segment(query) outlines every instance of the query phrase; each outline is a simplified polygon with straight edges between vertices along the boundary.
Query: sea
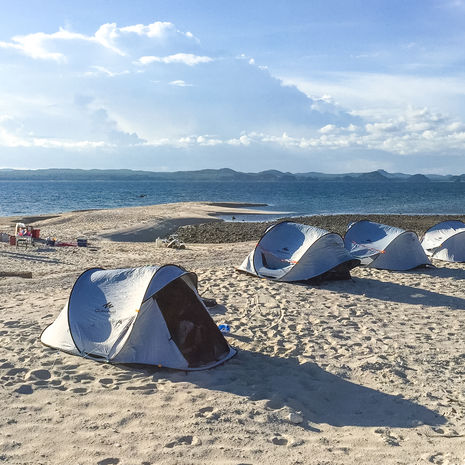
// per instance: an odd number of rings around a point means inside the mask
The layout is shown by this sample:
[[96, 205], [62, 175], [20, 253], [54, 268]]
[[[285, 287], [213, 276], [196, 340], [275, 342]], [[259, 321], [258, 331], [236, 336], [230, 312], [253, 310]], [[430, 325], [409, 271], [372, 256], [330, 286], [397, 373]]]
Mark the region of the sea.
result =
[[[267, 219], [275, 217], [325, 214], [325, 215], [350, 213], [367, 214], [442, 214], [465, 215], [465, 183], [443, 182], [416, 183], [400, 182], [379, 183], [373, 182], [340, 182], [328, 181], [306, 182], [211, 182], [139, 181], [0, 181], [0, 216], [28, 216], [69, 211], [137, 206], [189, 201], [236, 202], [267, 204], [256, 209], [267, 210], [271, 215]], [[258, 221], [266, 219], [261, 214], [223, 218], [227, 220], [246, 221]]]

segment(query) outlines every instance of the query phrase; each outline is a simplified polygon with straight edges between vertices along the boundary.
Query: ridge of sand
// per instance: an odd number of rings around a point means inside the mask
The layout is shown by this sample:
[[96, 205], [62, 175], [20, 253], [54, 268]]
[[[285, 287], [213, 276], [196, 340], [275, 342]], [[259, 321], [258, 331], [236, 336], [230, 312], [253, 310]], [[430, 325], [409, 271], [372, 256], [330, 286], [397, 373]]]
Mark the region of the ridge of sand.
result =
[[248, 208], [258, 204], [230, 202], [213, 203], [209, 202], [180, 202], [176, 203], [108, 209], [72, 211], [54, 215], [39, 215], [28, 217], [6, 217], [0, 218], [0, 231], [11, 230], [16, 222], [33, 222], [35, 227], [41, 230], [41, 237], [56, 237], [62, 240], [74, 240], [78, 237], [84, 236], [93, 241], [108, 240], [127, 242], [153, 242], [156, 238], [171, 234], [181, 225], [194, 224], [217, 221], [222, 221], [215, 217], [222, 215], [235, 215], [260, 214], [264, 215], [280, 213]]

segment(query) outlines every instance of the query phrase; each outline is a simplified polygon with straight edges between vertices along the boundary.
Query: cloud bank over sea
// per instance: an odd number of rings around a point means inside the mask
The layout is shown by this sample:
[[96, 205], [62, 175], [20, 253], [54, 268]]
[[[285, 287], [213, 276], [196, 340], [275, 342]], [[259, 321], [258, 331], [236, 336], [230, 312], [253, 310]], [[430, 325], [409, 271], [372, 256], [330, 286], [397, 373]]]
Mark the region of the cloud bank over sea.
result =
[[[147, 22], [102, 22], [91, 29], [67, 24], [0, 37], [0, 64], [8, 71], [0, 77], [0, 167], [31, 168], [57, 167], [124, 168], [163, 170], [230, 167], [255, 171], [272, 167], [284, 170], [320, 170], [330, 172], [383, 169], [416, 172], [460, 173], [465, 171], [465, 117], [452, 102], [463, 101], [465, 79], [457, 69], [441, 79], [430, 72], [419, 74], [420, 62], [406, 67], [407, 55], [421, 61], [427, 52], [417, 43], [399, 45], [404, 63], [393, 72], [395, 58], [386, 51], [360, 53], [359, 46], [348, 52], [354, 62], [372, 62], [371, 66], [348, 67], [345, 72], [308, 66], [308, 57], [303, 56], [300, 69], [297, 60], [279, 62], [268, 53], [254, 54], [257, 44], [248, 47], [241, 43], [242, 53], [237, 53], [238, 44], [214, 43], [210, 34], [167, 20], [155, 19]], [[292, 35], [287, 46], [295, 55], [302, 48]], [[385, 63], [384, 71], [374, 64]], [[285, 54], [279, 46], [277, 54]]]

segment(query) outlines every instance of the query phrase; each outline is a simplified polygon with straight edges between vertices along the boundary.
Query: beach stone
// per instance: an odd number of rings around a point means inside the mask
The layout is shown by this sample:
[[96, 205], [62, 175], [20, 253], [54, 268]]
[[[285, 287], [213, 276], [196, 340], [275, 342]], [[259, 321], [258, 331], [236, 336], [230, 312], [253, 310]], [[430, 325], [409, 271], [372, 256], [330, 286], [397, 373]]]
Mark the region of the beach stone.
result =
[[294, 424], [299, 424], [303, 422], [303, 417], [297, 413], [291, 412], [290, 414], [289, 412], [288, 419], [289, 421]]
[[449, 219], [446, 215], [378, 215], [342, 214], [340, 215], [321, 215], [293, 218], [282, 218], [278, 220], [263, 222], [208, 222], [200, 224], [182, 226], [177, 231], [178, 240], [187, 243], [226, 243], [250, 241], [259, 239], [268, 227], [284, 219], [318, 227], [344, 235], [348, 224], [363, 219], [415, 231], [420, 237], [432, 224]]

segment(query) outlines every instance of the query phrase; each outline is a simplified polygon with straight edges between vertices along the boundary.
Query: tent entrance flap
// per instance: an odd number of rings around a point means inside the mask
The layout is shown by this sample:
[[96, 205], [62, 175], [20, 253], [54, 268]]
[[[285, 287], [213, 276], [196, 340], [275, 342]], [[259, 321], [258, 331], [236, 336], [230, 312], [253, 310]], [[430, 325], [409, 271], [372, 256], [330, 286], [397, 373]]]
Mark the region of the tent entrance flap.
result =
[[199, 299], [197, 295], [182, 278], [178, 278], [156, 293], [154, 297], [166, 323], [173, 340], [188, 363], [190, 368], [196, 368], [219, 360], [227, 356], [230, 350], [228, 344]]

